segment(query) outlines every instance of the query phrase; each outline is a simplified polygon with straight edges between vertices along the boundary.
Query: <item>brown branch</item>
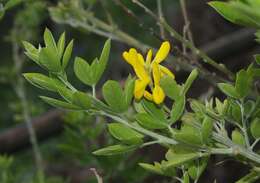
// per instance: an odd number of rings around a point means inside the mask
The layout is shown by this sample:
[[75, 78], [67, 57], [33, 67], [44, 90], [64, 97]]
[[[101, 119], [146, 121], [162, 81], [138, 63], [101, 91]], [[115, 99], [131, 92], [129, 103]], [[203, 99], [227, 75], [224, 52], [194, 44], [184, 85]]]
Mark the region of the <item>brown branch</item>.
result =
[[[25, 124], [22, 124], [6, 130], [1, 133], [0, 134], [0, 153], [4, 154], [7, 153], [12, 153], [27, 147], [30, 146], [29, 133], [27, 128]], [[46, 113], [39, 117], [34, 118], [32, 121], [32, 125], [35, 131], [36, 135], [39, 140], [43, 140], [49, 138], [50, 136], [59, 134], [59, 132], [61, 132], [63, 124], [62, 115], [60, 114], [64, 113], [60, 110], [53, 110], [51, 111]]]

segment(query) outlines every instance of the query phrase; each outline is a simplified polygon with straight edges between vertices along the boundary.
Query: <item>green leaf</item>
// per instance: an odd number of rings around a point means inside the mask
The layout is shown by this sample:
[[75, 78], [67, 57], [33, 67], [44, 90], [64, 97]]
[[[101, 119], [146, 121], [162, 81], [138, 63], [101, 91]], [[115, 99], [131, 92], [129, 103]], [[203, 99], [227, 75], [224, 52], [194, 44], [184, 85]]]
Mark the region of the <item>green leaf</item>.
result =
[[163, 165], [163, 169], [166, 169], [179, 166], [180, 165], [182, 165], [190, 161], [192, 161], [196, 159], [201, 157], [203, 155], [199, 153], [188, 153], [186, 154], [176, 154], [169, 160]]
[[47, 27], [44, 32], [44, 42], [46, 47], [50, 49], [56, 54], [58, 54], [58, 51], [55, 40], [51, 32]]
[[237, 129], [236, 129], [234, 130], [233, 130], [231, 135], [232, 139], [233, 142], [240, 145], [245, 146], [245, 141], [244, 137], [241, 132]]
[[252, 80], [249, 74], [244, 70], [241, 70], [237, 73], [235, 87], [236, 91], [240, 96], [242, 98], [246, 97], [250, 91], [250, 89], [252, 84]]
[[128, 144], [140, 144], [142, 141], [143, 135], [128, 127], [122, 124], [118, 123], [110, 123], [109, 125], [108, 123], [108, 128], [111, 135], [117, 139]]
[[218, 114], [222, 115], [223, 116], [227, 113], [228, 105], [228, 101], [226, 98], [223, 102], [223, 103], [217, 98], [215, 98], [216, 107], [215, 108]]
[[175, 102], [173, 105], [171, 113], [170, 124], [172, 124], [179, 120], [183, 113], [184, 112], [186, 100], [185, 99], [185, 95], [181, 95], [183, 96], [179, 96], [179, 97]]
[[71, 90], [66, 87], [57, 87], [57, 89], [59, 93], [67, 102], [71, 103], [72, 102], [72, 98], [74, 91]]
[[233, 102], [231, 104], [231, 112], [233, 119], [235, 119], [236, 122], [241, 123], [242, 116], [240, 107], [237, 103]]
[[135, 118], [136, 118], [137, 122], [142, 126], [147, 129], [152, 129], [150, 130], [159, 129], [163, 129], [167, 128], [167, 123], [164, 122], [166, 121], [162, 121], [157, 118], [155, 118], [146, 113], [140, 113], [138, 114], [137, 114]]
[[61, 65], [57, 52], [56, 53], [53, 49], [47, 48], [43, 48], [40, 50], [39, 57], [39, 63], [45, 68], [51, 72], [59, 72], [61, 69]]
[[92, 100], [90, 96], [83, 92], [77, 91], [76, 93], [75, 91], [72, 97], [73, 104], [74, 104], [82, 108], [83, 109], [88, 110], [91, 106]]
[[255, 60], [258, 65], [260, 65], [260, 54], [255, 54], [257, 55], [254, 55]]
[[224, 83], [218, 83], [218, 86], [221, 91], [228, 96], [234, 98], [238, 99], [239, 97], [239, 95], [236, 90], [235, 87], [230, 84]]
[[188, 172], [185, 172], [183, 176], [183, 183], [190, 183], [190, 180]]
[[260, 118], [256, 118], [251, 122], [250, 127], [250, 129], [252, 136], [256, 139], [260, 138]]
[[190, 101], [190, 106], [192, 110], [196, 113], [198, 113], [202, 115], [206, 113], [206, 108], [201, 102], [194, 99], [193, 99], [191, 100]]
[[102, 90], [104, 99], [107, 103], [114, 111], [122, 113], [123, 112], [127, 110], [128, 106], [126, 105], [125, 96], [123, 91], [121, 87], [118, 82], [112, 80], [108, 80], [103, 86]]
[[100, 79], [102, 75], [103, 74], [107, 64], [109, 58], [111, 45], [111, 41], [109, 38], [105, 43], [100, 57], [99, 60], [97, 70], [96, 82], [98, 82]]
[[64, 52], [63, 58], [62, 61], [62, 68], [65, 69], [68, 64], [69, 60], [70, 60], [73, 48], [73, 40], [71, 40], [67, 46]]
[[202, 136], [202, 140], [205, 144], [206, 143], [210, 140], [210, 136], [212, 135], [213, 127], [213, 121], [210, 117], [206, 116], [205, 116], [204, 120], [203, 120], [201, 132]]
[[48, 97], [44, 96], [40, 96], [41, 99], [47, 103], [53, 106], [58, 108], [62, 108], [72, 110], [76, 110], [80, 109], [80, 108], [70, 103], [63, 101]]
[[32, 60], [38, 64], [40, 64], [39, 61], [39, 53], [38, 49], [37, 49], [30, 43], [26, 41], [23, 41], [23, 45], [24, 45], [26, 51], [25, 54]]
[[125, 84], [124, 88], [124, 92], [126, 104], [128, 106], [130, 105], [133, 97], [135, 84], [135, 80], [130, 76], [129, 76], [126, 81]]
[[61, 60], [64, 51], [65, 45], [65, 32], [63, 32], [60, 37], [58, 41], [57, 46], [59, 57]]
[[257, 22], [256, 17], [250, 17], [252, 16], [248, 14], [248, 12], [243, 11], [245, 7], [243, 5], [241, 8], [241, 3], [240, 3], [236, 1], [231, 1], [231, 3], [227, 2], [213, 1], [208, 4], [212, 7], [220, 14], [225, 18], [231, 22], [236, 24], [253, 27], [259, 27], [259, 22]]
[[183, 95], [185, 95], [190, 88], [195, 79], [196, 79], [198, 75], [198, 71], [199, 70], [196, 69], [192, 70], [192, 71], [189, 76], [184, 85], [183, 91]]
[[60, 82], [51, 78], [48, 77], [42, 74], [38, 73], [26, 73], [22, 75], [27, 79], [25, 80], [27, 80], [33, 85], [39, 88], [44, 89], [51, 91], [57, 92], [57, 87], [63, 87], [64, 85]]
[[92, 72], [90, 68], [90, 66], [83, 58], [77, 57], [75, 58], [74, 67], [74, 71], [78, 79], [85, 84], [91, 86], [94, 84], [93, 78], [91, 76], [91, 72]]
[[223, 105], [221, 101], [217, 98], [215, 98], [216, 108], [215, 106], [216, 111], [220, 114], [223, 114]]
[[205, 169], [208, 163], [209, 157], [204, 157], [197, 161], [193, 161], [195, 162], [190, 166], [189, 165], [188, 172], [189, 174], [192, 179], [195, 180], [199, 179], [199, 178]]
[[155, 164], [155, 165], [144, 163], [139, 163], [139, 167], [140, 166], [146, 170], [147, 170], [154, 173], [158, 174], [163, 175], [163, 170], [162, 172], [161, 167], [159, 163]]
[[187, 124], [183, 125], [180, 131], [176, 131], [174, 135], [175, 139], [177, 139], [179, 141], [190, 144], [195, 145], [201, 145], [202, 143], [201, 134], [200, 136], [200, 131], [192, 126], [191, 126]]
[[114, 146], [109, 146], [98, 150], [93, 152], [94, 155], [103, 156], [108, 156], [122, 154], [133, 150], [137, 147], [133, 145], [130, 146], [126, 145], [112, 145]]
[[163, 89], [163, 90], [168, 97], [174, 100], [177, 100], [179, 98], [180, 94], [181, 88], [172, 77], [168, 76], [166, 76], [162, 78], [160, 82], [161, 86]]
[[144, 99], [140, 102], [142, 102], [143, 107], [147, 113], [154, 117], [155, 118], [160, 119], [158, 120], [165, 121], [167, 124], [166, 117], [164, 111], [155, 104], [154, 103], [149, 101], [145, 99]]

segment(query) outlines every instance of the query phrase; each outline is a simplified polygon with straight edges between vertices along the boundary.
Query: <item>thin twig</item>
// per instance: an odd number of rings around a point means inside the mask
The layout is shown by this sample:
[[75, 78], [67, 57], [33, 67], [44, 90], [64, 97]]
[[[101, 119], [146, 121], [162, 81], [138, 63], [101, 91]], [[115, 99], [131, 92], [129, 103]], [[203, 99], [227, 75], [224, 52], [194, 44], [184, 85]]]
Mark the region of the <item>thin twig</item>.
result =
[[29, 108], [26, 96], [26, 93], [23, 78], [21, 76], [22, 68], [24, 60], [22, 56], [19, 53], [19, 47], [15, 40], [14, 42], [13, 40], [13, 58], [16, 75], [16, 83], [14, 83], [14, 88], [16, 93], [18, 97], [21, 102], [22, 108], [22, 114], [26, 124], [29, 134], [30, 141], [32, 145], [34, 157], [35, 157], [35, 161], [37, 169], [38, 177], [40, 180], [40, 182], [43, 182], [43, 178], [42, 176], [44, 168], [43, 167], [43, 163], [41, 154], [34, 129], [32, 125], [30, 113], [28, 109]]
[[[162, 1], [161, 0], [157, 0], [157, 6], [159, 19], [164, 19], [162, 7]], [[160, 34], [163, 40], [164, 39], [166, 38], [164, 28], [160, 23], [159, 26], [160, 30]]]
[[193, 36], [190, 28], [190, 21], [188, 16], [186, 4], [186, 0], [180, 0], [180, 3], [183, 16], [186, 29], [186, 32], [188, 36], [189, 41], [193, 42], [191, 43], [194, 44]]

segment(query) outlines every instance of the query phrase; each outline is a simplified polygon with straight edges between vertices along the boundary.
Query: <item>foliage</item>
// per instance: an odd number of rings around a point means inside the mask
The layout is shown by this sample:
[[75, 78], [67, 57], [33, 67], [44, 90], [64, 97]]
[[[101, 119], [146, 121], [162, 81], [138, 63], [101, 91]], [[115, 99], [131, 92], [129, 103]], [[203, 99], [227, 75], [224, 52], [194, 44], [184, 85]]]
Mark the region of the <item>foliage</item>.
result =
[[[66, 67], [62, 67], [63, 59], [67, 54], [58, 50], [59, 44], [65, 45], [65, 40], [61, 37], [57, 44], [50, 31], [46, 29], [44, 35], [45, 47], [40, 46], [38, 49], [29, 43], [25, 43], [26, 54], [37, 64], [49, 72], [49, 76], [33, 73], [24, 74], [25, 78], [39, 88], [55, 92], [61, 95], [59, 99], [41, 96], [44, 101], [56, 107], [79, 111], [84, 111], [90, 115], [109, 118], [108, 131], [117, 141], [116, 145], [109, 146], [95, 151], [94, 155], [105, 156], [123, 154], [155, 143], [163, 145], [168, 150], [163, 161], [152, 164], [140, 163], [141, 167], [156, 173], [185, 181], [197, 181], [207, 165], [208, 159], [215, 154], [222, 154], [228, 156], [232, 156], [238, 161], [246, 162], [252, 169], [248, 176], [252, 179], [258, 178], [257, 172], [260, 161], [260, 155], [253, 151], [255, 145], [259, 139], [259, 130], [257, 126], [259, 122], [259, 96], [255, 96], [254, 83], [259, 75], [259, 68], [256, 63], [252, 63], [246, 70], [242, 69], [236, 75], [235, 83], [219, 83], [218, 87], [226, 96], [224, 101], [214, 98], [208, 100], [203, 103], [195, 99], [188, 99], [192, 111], [185, 110], [186, 95], [193, 82], [199, 74], [197, 70], [193, 70], [184, 84], [177, 84], [173, 77], [165, 75], [158, 84], [173, 103], [170, 109], [162, 102], [158, 103], [147, 97], [138, 97], [131, 103], [133, 94], [140, 87], [128, 78], [123, 90], [118, 82], [110, 80], [103, 85], [104, 102], [96, 97], [95, 86], [104, 70], [110, 51], [110, 40], [106, 40], [100, 59], [95, 59], [90, 67], [82, 58], [75, 57], [74, 67], [75, 75], [85, 84], [94, 89], [92, 94], [77, 90], [68, 80], [66, 76]], [[140, 80], [145, 72], [136, 64], [143, 59], [135, 51], [131, 53], [131, 48], [128, 54], [134, 54], [124, 56], [133, 66]], [[227, 123], [235, 127], [230, 138], [226, 128]], [[178, 169], [182, 169], [182, 177], [178, 177]], [[251, 131], [247, 130], [251, 124]], [[163, 54], [168, 55], [169, 50]], [[146, 75], [148, 81], [150, 76]], [[162, 51], [160, 47], [158, 52]], [[180, 125], [172, 125], [176, 123]]]

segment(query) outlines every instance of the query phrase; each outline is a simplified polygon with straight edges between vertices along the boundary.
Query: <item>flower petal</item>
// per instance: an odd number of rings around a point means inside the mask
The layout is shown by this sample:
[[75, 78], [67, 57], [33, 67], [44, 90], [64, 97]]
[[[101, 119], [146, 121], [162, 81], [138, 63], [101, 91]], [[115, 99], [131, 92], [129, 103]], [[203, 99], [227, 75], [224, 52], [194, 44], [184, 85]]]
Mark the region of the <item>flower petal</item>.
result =
[[150, 80], [150, 78], [146, 70], [145, 71], [145, 67], [142, 65], [140, 64], [142, 63], [135, 63], [134, 68], [134, 70], [138, 78], [145, 81], [149, 82]]
[[130, 60], [130, 56], [128, 52], [124, 51], [122, 55], [124, 59], [128, 64], [133, 65], [133, 63], [131, 59]]
[[165, 98], [165, 94], [163, 90], [159, 85], [155, 85], [154, 89], [153, 90], [153, 101], [157, 104], [159, 104], [163, 102]]
[[149, 49], [149, 50], [146, 56], [146, 65], [150, 65], [152, 60], [152, 49]]
[[148, 84], [146, 81], [138, 80], [135, 81], [134, 95], [137, 100], [141, 99], [143, 97], [146, 87]]
[[138, 56], [138, 60], [143, 66], [145, 62], [144, 63], [144, 58], [143, 57], [139, 52], [137, 55]]
[[157, 53], [156, 54], [155, 59], [154, 57], [154, 62], [159, 63], [163, 61], [164, 59], [165, 61], [165, 59], [169, 53], [170, 49], [170, 43], [167, 41], [166, 41], [162, 43]]
[[160, 64], [159, 68], [162, 74], [163, 75], [167, 75], [173, 78], [174, 80], [175, 76], [168, 68], [167, 68], [161, 65]]
[[160, 81], [161, 75], [159, 68], [159, 64], [155, 62], [152, 64], [152, 70], [154, 83], [155, 85], [159, 85]]

